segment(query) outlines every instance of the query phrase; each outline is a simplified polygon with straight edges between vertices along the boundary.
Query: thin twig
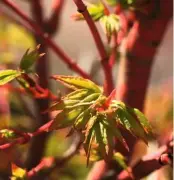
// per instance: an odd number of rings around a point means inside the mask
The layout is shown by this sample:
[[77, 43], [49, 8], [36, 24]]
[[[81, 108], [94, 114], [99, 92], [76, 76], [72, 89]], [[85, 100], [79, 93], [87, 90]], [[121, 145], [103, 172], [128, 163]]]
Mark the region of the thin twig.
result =
[[27, 143], [34, 137], [47, 132], [49, 127], [50, 127], [53, 121], [52, 119], [51, 121], [50, 121], [39, 128], [34, 132], [32, 133], [25, 133], [17, 131], [18, 130], [8, 129], [13, 131], [15, 131], [13, 132], [17, 135], [20, 135], [20, 137], [16, 138], [12, 141], [7, 143], [5, 143], [1, 145], [0, 146], [0, 150], [4, 150], [14, 146], [16, 145], [25, 144]]
[[109, 65], [108, 60], [108, 56], [106, 52], [105, 48], [98, 31], [88, 11], [86, 6], [85, 5], [82, 1], [83, 0], [73, 0], [76, 5], [78, 9], [78, 12], [82, 14], [87, 23], [93, 37], [98, 50], [100, 55], [101, 61], [101, 65], [102, 65], [105, 77], [105, 84], [104, 82], [105, 93], [108, 94], [112, 91], [114, 87], [112, 74], [112, 70], [110, 66]]

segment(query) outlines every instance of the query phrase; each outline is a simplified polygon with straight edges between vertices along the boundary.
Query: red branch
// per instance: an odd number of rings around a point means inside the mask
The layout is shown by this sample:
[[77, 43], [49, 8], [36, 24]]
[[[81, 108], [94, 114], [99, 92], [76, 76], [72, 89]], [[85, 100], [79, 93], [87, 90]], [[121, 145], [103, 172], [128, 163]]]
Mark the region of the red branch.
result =
[[53, 0], [52, 4], [52, 8], [51, 8], [52, 10], [50, 18], [47, 21], [46, 23], [45, 21], [44, 30], [51, 35], [54, 35], [56, 32], [57, 34], [57, 32], [59, 25], [60, 19], [60, 15], [62, 11], [63, 8], [62, 8], [64, 4], [65, 1], [63, 0]]
[[[50, 172], [56, 168], [61, 168], [59, 167], [65, 166], [63, 165], [72, 158], [77, 152], [80, 147], [81, 143], [81, 136], [78, 132], [77, 134], [76, 132], [75, 137], [73, 137], [73, 141], [71, 145], [68, 149], [61, 157], [53, 158], [54, 157], [43, 158], [39, 164], [35, 167], [30, 170], [27, 174], [28, 177], [30, 178], [36, 176], [37, 176], [38, 172], [39, 172], [45, 169], [49, 169], [49, 173]], [[47, 170], [46, 174], [48, 172]]]
[[[132, 166], [132, 173], [133, 177], [136, 177], [136, 179], [140, 179], [159, 169], [165, 165], [172, 165], [173, 153], [173, 140], [171, 140], [168, 144], [163, 146], [158, 149], [158, 151], [152, 154], [148, 154], [143, 157], [142, 158], [133, 168]], [[128, 172], [126, 171], [122, 171], [117, 178], [119, 180], [132, 180], [132, 178]]]
[[[16, 135], [20, 135], [20, 137], [13, 140], [13, 141], [0, 145], [0, 150], [4, 150], [8, 148], [12, 147], [18, 144], [25, 144], [29, 142], [32, 138], [48, 131], [49, 125], [50, 127], [53, 121], [52, 119], [51, 121], [50, 121], [39, 128], [39, 129], [32, 133], [27, 133], [19, 132], [16, 130], [12, 130]], [[10, 128], [9, 130], [11, 130]]]
[[31, 19], [20, 9], [11, 1], [9, 0], [2, 0], [1, 2], [3, 3], [16, 13], [19, 16], [32, 27], [36, 34], [43, 39], [50, 48], [60, 57], [62, 61], [68, 65], [72, 70], [76, 72], [80, 75], [85, 78], [90, 79], [89, 75], [85, 72], [69, 57], [65, 53], [61, 48], [52, 41], [48, 35], [44, 33], [36, 23]]
[[114, 88], [112, 73], [112, 70], [110, 65], [109, 67], [108, 56], [106, 52], [105, 48], [98, 31], [88, 11], [86, 6], [85, 5], [82, 1], [83, 0], [73, 0], [76, 5], [78, 9], [78, 12], [83, 14], [81, 15], [85, 16], [84, 17], [88, 25], [93, 37], [98, 50], [100, 55], [101, 60], [101, 64], [103, 68], [105, 76], [105, 81], [104, 85], [105, 91], [107, 95], [111, 93], [111, 92]]
[[[121, 100], [130, 106], [137, 108], [143, 111], [144, 106], [144, 102], [152, 65], [155, 54], [156, 54], [157, 48], [160, 43], [162, 39], [168, 23], [172, 16], [173, 11], [172, 6], [172, 0], [166, 1], [163, 0], [157, 1], [150, 0], [152, 1], [148, 1], [150, 5], [156, 2], [160, 3], [160, 8], [158, 16], [154, 18], [146, 17], [139, 19], [133, 27], [133, 28], [124, 42], [127, 49], [127, 58], [122, 60], [120, 66], [120, 71], [118, 75], [119, 79], [117, 91], [117, 99]], [[102, 161], [96, 164], [93, 169], [89, 174], [90, 180], [96, 180], [101, 178], [104, 173], [106, 173], [108, 167], [107, 164]], [[131, 138], [129, 134], [124, 134], [125, 138], [128, 139], [129, 146], [131, 150], [132, 150], [135, 143], [135, 139]], [[131, 156], [132, 151], [128, 152], [130, 153], [126, 153], [127, 156]], [[117, 150], [120, 147], [116, 147]], [[99, 171], [99, 165], [101, 170]]]

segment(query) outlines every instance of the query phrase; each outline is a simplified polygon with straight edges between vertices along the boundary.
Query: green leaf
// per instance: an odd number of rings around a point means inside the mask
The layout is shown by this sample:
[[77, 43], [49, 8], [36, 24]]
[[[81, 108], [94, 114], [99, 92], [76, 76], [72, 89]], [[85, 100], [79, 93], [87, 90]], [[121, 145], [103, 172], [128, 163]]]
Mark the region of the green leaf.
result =
[[100, 19], [100, 23], [102, 27], [104, 30], [104, 31], [108, 38], [109, 41], [111, 37], [114, 32], [116, 33], [117, 32], [120, 30], [120, 25], [119, 18], [118, 16], [114, 14], [110, 14], [109, 16], [104, 16]]
[[91, 81], [87, 79], [85, 79], [81, 77], [67, 76], [56, 75], [52, 76], [52, 78], [60, 82], [66, 86], [70, 88], [75, 90], [80, 89], [87, 89], [97, 93], [101, 93], [101, 91], [100, 87], [96, 85], [96, 84]]
[[97, 117], [98, 116], [92, 116], [89, 120], [87, 124], [86, 132], [85, 133], [85, 137], [87, 137], [90, 130], [94, 125], [96, 123]]
[[88, 8], [87, 8], [89, 13], [94, 21], [95, 21], [99, 20], [103, 15], [104, 17], [104, 9], [105, 9], [103, 4], [101, 3], [97, 3], [99, 4], [89, 4]]
[[88, 89], [79, 89], [75, 91], [74, 91], [71, 93], [70, 93], [64, 97], [64, 99], [75, 100], [81, 100], [85, 97], [91, 93]]
[[[87, 5], [87, 9], [90, 15], [94, 21], [98, 21], [102, 16], [104, 16], [105, 13], [104, 12], [105, 7], [104, 6], [102, 3], [93, 4], [91, 3], [87, 3], [88, 7]], [[83, 20], [84, 18], [82, 14], [81, 13], [77, 13], [73, 15], [72, 14], [72, 18], [75, 20]]]
[[98, 149], [105, 161], [109, 160], [108, 159], [108, 158], [105, 147], [106, 143], [106, 137], [105, 139], [106, 135], [106, 132], [102, 124], [103, 123], [99, 123], [99, 121], [95, 126], [96, 137], [96, 141], [98, 145]]
[[55, 118], [53, 123], [52, 124], [49, 129], [52, 130], [65, 128], [70, 126], [73, 125], [73, 124], [75, 120], [84, 109], [84, 107], [77, 107], [79, 108], [75, 108], [71, 110], [72, 109], [68, 110], [66, 109], [62, 111], [61, 109], [60, 111]]
[[19, 77], [16, 79], [21, 86], [26, 89], [28, 89], [30, 87], [29, 83], [24, 79]]
[[76, 120], [74, 124], [74, 127], [77, 129], [84, 129], [87, 123], [90, 118], [90, 111], [91, 110], [87, 109], [79, 115]]
[[95, 131], [94, 129], [97, 118], [97, 116], [92, 116], [89, 120], [87, 126], [85, 134], [84, 147], [85, 150], [87, 155], [87, 166], [89, 162], [91, 148], [92, 144], [93, 141], [95, 136], [93, 135], [95, 135]]
[[114, 119], [107, 119], [109, 120], [104, 120], [103, 122], [107, 127], [110, 131], [110, 133], [112, 133], [115, 138], [119, 140], [128, 151], [129, 151], [129, 148], [126, 142], [126, 141], [122, 135], [120, 131], [117, 127], [116, 122]]
[[127, 170], [128, 167], [125, 161], [125, 159], [123, 155], [117, 152], [117, 154], [116, 152], [113, 156], [113, 159], [117, 162], [119, 166], [123, 168], [125, 170]]
[[43, 56], [45, 54], [40, 54], [39, 56], [38, 50], [40, 47], [40, 45], [38, 45], [33, 51], [29, 52], [29, 49], [26, 51], [21, 60], [20, 65], [20, 69], [24, 70], [28, 70], [36, 61], [39, 57]]
[[110, 160], [112, 159], [114, 147], [114, 137], [112, 132], [109, 126], [104, 123], [104, 121], [106, 121], [104, 118], [100, 123], [100, 127], [102, 127], [103, 133], [102, 132], [103, 141], [105, 144], [105, 148], [107, 155], [107, 159]]
[[146, 133], [151, 135], [152, 133], [152, 128], [150, 124], [147, 119], [142, 112], [135, 108], [132, 109], [134, 113], [137, 117], [140, 122], [140, 123], [144, 129]]
[[67, 106], [67, 108], [72, 108], [80, 106], [89, 106], [95, 103], [101, 94], [99, 93], [92, 93], [94, 94], [90, 94], [90, 95], [86, 97], [78, 103], [77, 103], [72, 106]]
[[133, 134], [138, 137], [142, 139], [147, 145], [147, 137], [144, 130], [140, 124], [128, 111], [127, 109], [123, 110], [122, 111], [122, 115], [119, 117], [121, 117], [120, 119], [124, 124], [126, 128], [127, 129], [133, 133], [131, 134]]
[[86, 152], [87, 158], [87, 165], [88, 167], [90, 157], [92, 144], [94, 140], [95, 136], [94, 126], [93, 128], [93, 126], [89, 129], [88, 134], [86, 137], [85, 141], [83, 145]]
[[12, 175], [11, 180], [27, 180], [27, 171], [26, 170], [19, 167], [14, 164], [12, 164]]
[[16, 70], [12, 70], [8, 69], [10, 70], [1, 70], [0, 73], [0, 85], [3, 85], [7, 83], [20, 76], [21, 74], [21, 72]]

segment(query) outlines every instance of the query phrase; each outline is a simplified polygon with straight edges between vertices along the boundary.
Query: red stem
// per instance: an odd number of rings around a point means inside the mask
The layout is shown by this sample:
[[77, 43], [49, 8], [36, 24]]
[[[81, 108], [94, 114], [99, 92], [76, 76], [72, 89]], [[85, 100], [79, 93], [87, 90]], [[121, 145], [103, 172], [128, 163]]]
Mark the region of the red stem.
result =
[[[21, 137], [15, 139], [11, 142], [0, 145], [0, 150], [4, 150], [9, 148], [18, 144], [25, 144], [29, 142], [33, 137], [37, 136], [46, 132], [48, 132], [49, 125], [50, 127], [53, 121], [54, 120], [52, 120], [50, 121], [39, 128], [34, 132], [33, 133], [29, 133], [17, 132], [15, 133], [19, 135], [19, 133]], [[14, 132], [16, 131], [14, 130], [13, 130]]]
[[15, 12], [19, 16], [31, 26], [37, 35], [43, 39], [50, 48], [60, 57], [62, 61], [66, 63], [72, 70], [76, 72], [80, 75], [85, 78], [90, 79], [89, 75], [85, 72], [69, 57], [65, 53], [62, 49], [51, 40], [49, 36], [42, 31], [38, 25], [34, 22], [20, 9], [11, 1], [9, 0], [2, 0], [3, 3]]
[[[144, 103], [146, 92], [148, 85], [148, 80], [150, 76], [151, 69], [154, 57], [156, 53], [158, 45], [159, 45], [162, 39], [168, 23], [172, 16], [173, 11], [172, 6], [172, 1], [168, 1], [160, 0], [159, 2], [151, 0], [150, 4], [157, 2], [160, 3], [160, 11], [157, 17], [153, 18], [146, 17], [138, 19], [138, 23], [136, 23], [126, 39], [125, 47], [127, 51], [127, 58], [122, 60], [120, 66], [120, 72], [118, 76], [119, 81], [117, 91], [117, 99], [123, 101], [130, 106], [143, 110], [144, 106]], [[101, 178], [107, 170], [108, 165], [102, 161], [97, 163], [97, 164], [89, 174], [90, 180], [97, 180]], [[130, 149], [132, 150], [136, 140], [132, 138], [128, 134], [124, 133], [125, 137], [128, 141]], [[124, 153], [129, 157], [131, 157], [132, 152], [128, 153]], [[99, 169], [98, 166], [102, 169], [104, 169], [102, 173]], [[118, 150], [119, 146], [115, 148]]]
[[51, 11], [52, 10], [50, 18], [45, 22], [44, 30], [52, 36], [53, 34], [54, 36], [55, 32], [56, 34], [59, 26], [60, 19], [60, 15], [62, 11], [63, 7], [65, 1], [63, 0], [53, 0], [52, 5]]
[[109, 65], [108, 60], [108, 56], [106, 52], [105, 48], [98, 31], [93, 20], [92, 19], [88, 11], [86, 6], [85, 5], [82, 1], [83, 0], [73, 0], [76, 5], [78, 9], [78, 12], [82, 13], [87, 23], [93, 37], [98, 50], [100, 55], [101, 60], [101, 64], [103, 68], [105, 77], [105, 81], [104, 85], [105, 91], [107, 95], [111, 93], [114, 88], [112, 73], [112, 70], [110, 66]]
[[[142, 157], [140, 161], [132, 168], [132, 174], [136, 179], [140, 179], [159, 169], [165, 165], [170, 164], [171, 166], [171, 161], [169, 157], [168, 156], [168, 149], [169, 149], [167, 145], [163, 145], [165, 146], [160, 147], [157, 152], [156, 152], [152, 154], [147, 154], [146, 156]], [[129, 173], [126, 172], [128, 171], [122, 171], [117, 178], [119, 180], [132, 180], [132, 178]]]

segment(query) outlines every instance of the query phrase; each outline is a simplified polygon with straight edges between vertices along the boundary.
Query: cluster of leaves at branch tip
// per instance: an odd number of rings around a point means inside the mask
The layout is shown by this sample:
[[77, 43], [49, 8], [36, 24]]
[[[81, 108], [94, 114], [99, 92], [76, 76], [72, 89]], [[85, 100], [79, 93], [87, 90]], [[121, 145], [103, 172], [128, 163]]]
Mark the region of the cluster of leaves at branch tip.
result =
[[[82, 135], [83, 139], [83, 146], [87, 156], [87, 165], [89, 162], [91, 156], [93, 160], [94, 159], [104, 159], [105, 161], [109, 161], [113, 158], [115, 143], [115, 138], [122, 143], [127, 150], [128, 146], [126, 140], [122, 135], [120, 128], [124, 128], [136, 137], [142, 139], [146, 144], [147, 142], [148, 136], [152, 134], [152, 129], [148, 121], [145, 117], [142, 112], [137, 109], [128, 107], [122, 102], [115, 100], [116, 89], [111, 93], [109, 97], [106, 97], [103, 93], [102, 88], [98, 86], [91, 81], [80, 77], [66, 76], [59, 75], [55, 75], [51, 77], [74, 91], [62, 97], [60, 101], [55, 103], [50, 107], [49, 111], [57, 111], [57, 114], [54, 119], [53, 122], [49, 128], [49, 130], [54, 130], [69, 127], [71, 128], [71, 132], [74, 131], [80, 131]], [[97, 154], [98, 158], [94, 158]]]
[[15, 70], [11, 69], [1, 70], [0, 73], [0, 85], [3, 85], [15, 79], [25, 88], [29, 87], [29, 85], [22, 76], [25, 74], [33, 73], [33, 70], [32, 72], [31, 68], [39, 57], [41, 57], [45, 54], [44, 53], [40, 54], [38, 52], [40, 45], [38, 45], [35, 49], [30, 52], [29, 53], [29, 49], [27, 50], [21, 59], [20, 66], [19, 64], [19, 69]]
[[[106, 11], [106, 6], [101, 2], [96, 4], [86, 3], [88, 5], [87, 9], [90, 15], [94, 21], [99, 21], [108, 39], [109, 42], [113, 33], [117, 33], [120, 29], [120, 25], [119, 16], [115, 15], [117, 14], [111, 13], [107, 14]], [[74, 20], [83, 20], [84, 18], [82, 14], [81, 13], [77, 13], [72, 16]], [[107, 11], [109, 11], [108, 8]]]
[[[115, 100], [115, 96], [116, 90], [111, 93], [109, 97], [106, 97], [103, 93], [103, 89], [91, 81], [80, 77], [53, 75], [52, 78], [62, 83], [69, 88], [73, 90], [72, 92], [63, 97], [62, 97], [60, 101], [56, 102], [50, 107], [49, 111], [57, 111], [57, 115], [55, 117], [51, 122], [48, 130], [54, 130], [69, 127], [71, 127], [71, 132], [76, 131], [80, 131], [83, 137], [83, 146], [87, 156], [87, 165], [91, 159], [104, 159], [105, 161], [109, 161], [113, 158], [115, 143], [115, 139], [119, 140], [123, 144], [126, 149], [128, 149], [128, 145], [121, 132], [120, 127], [125, 129], [138, 138], [142, 139], [146, 144], [147, 142], [148, 136], [152, 134], [152, 130], [150, 125], [144, 115], [137, 109], [128, 107], [122, 102]], [[31, 72], [29, 70], [39, 56], [37, 52], [39, 47], [38, 47], [29, 53], [28, 54], [28, 50], [24, 55], [21, 61], [19, 70], [15, 70], [9, 69], [0, 71], [0, 85], [3, 85], [15, 79], [25, 88], [27, 88], [27, 83], [23, 75], [27, 75]], [[1, 134], [5, 137], [10, 138], [14, 135], [11, 131], [1, 130]], [[68, 134], [71, 135], [72, 133]]]

